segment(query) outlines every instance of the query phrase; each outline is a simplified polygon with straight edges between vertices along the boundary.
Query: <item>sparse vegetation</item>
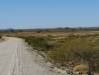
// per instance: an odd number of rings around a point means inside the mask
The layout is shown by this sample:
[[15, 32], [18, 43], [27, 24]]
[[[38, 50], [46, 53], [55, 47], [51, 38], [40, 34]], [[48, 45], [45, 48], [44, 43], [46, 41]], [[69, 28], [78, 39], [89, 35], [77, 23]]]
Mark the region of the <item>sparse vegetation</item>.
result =
[[82, 63], [86, 64], [87, 63], [89, 67], [90, 72], [96, 71], [95, 70], [95, 64], [98, 64], [99, 60], [99, 54], [98, 56], [99, 52], [99, 48], [97, 42], [99, 43], [96, 39], [95, 41], [95, 37], [86, 37], [88, 38], [84, 37], [86, 38], [82, 37], [84, 38], [80, 37], [76, 36], [77, 37], [70, 37], [63, 40], [65, 41], [61, 43], [61, 46], [54, 50], [49, 51], [48, 56], [56, 62], [54, 63], [59, 63], [66, 64], [70, 62], [71, 62], [75, 65], [73, 66], [76, 66], [78, 62], [79, 64]]
[[[74, 67], [80, 64], [84, 64], [88, 65], [89, 71], [88, 73], [97, 72], [98, 70], [96, 69], [99, 69], [99, 40], [98, 35], [96, 36], [88, 35], [90, 36], [82, 36], [77, 35], [73, 35], [63, 38], [56, 40], [58, 39], [53, 39], [52, 35], [51, 37], [36, 37], [38, 36], [34, 37], [25, 37], [25, 41], [29, 43], [32, 47], [38, 50], [45, 52], [49, 60], [50, 61], [55, 64], [57, 63], [61, 65], [65, 65], [66, 66], [68, 64], [72, 65], [70, 63], [70, 61], [73, 65], [73, 67]], [[52, 42], [54, 43], [51, 43]]]
[[58, 29], [50, 29], [44, 30], [42, 29], [38, 30], [40, 29], [34, 30], [25, 30], [21, 31], [17, 30], [16, 32], [14, 29], [14, 32], [11, 31], [7, 33], [6, 31], [1, 33], [4, 35], [5, 32], [5, 35], [21, 37], [25, 39], [25, 41], [35, 49], [41, 52], [41, 51], [45, 53], [47, 57], [48, 60], [56, 65], [57, 63], [59, 67], [60, 66], [67, 66], [69, 64], [70, 67], [72, 64], [73, 68], [74, 68], [79, 65], [87, 65], [87, 68], [89, 68], [89, 73], [96, 72], [98, 72], [99, 70], [99, 29], [70, 29], [68, 28], [64, 29], [60, 28]]
[[31, 37], [24, 37], [26, 42], [28, 42], [28, 44], [29, 44], [35, 49], [39, 50], [40, 51], [45, 51], [43, 52], [49, 51], [49, 49], [53, 48], [53, 44], [51, 43], [51, 39], [48, 37], [35, 37], [29, 36]]

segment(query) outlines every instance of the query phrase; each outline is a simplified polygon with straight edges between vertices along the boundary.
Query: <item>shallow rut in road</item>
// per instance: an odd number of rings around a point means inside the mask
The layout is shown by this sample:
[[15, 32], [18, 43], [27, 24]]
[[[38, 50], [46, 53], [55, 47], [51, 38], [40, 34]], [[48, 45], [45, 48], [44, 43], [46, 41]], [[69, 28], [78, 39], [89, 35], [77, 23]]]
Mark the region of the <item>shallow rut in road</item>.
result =
[[43, 58], [39, 55], [38, 56], [37, 52], [31, 50], [28, 46], [24, 41], [23, 39], [11, 37], [6, 37], [6, 40], [5, 41], [0, 43], [0, 75], [60, 75], [62, 74], [58, 74], [58, 73], [51, 70], [50, 70], [49, 66], [46, 65], [46, 62], [45, 64], [43, 60], [42, 62]]

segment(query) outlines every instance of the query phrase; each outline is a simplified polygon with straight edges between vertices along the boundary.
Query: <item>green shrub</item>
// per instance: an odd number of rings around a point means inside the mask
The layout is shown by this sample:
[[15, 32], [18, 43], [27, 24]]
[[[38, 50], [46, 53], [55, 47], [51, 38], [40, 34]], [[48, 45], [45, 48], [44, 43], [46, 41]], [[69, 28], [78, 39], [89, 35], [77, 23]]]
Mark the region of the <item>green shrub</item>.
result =
[[27, 44], [29, 44], [36, 49], [42, 51], [47, 51], [51, 48], [53, 47], [52, 42], [51, 44], [49, 40], [51, 40], [47, 37], [25, 37], [25, 41], [29, 43]]

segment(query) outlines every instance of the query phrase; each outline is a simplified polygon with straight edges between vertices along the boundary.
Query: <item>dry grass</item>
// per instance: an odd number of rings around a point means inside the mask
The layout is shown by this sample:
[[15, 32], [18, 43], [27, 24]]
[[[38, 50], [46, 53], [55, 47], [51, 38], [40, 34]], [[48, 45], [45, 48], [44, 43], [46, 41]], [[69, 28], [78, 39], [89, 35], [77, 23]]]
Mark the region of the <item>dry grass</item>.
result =
[[[40, 49], [43, 49], [45, 51], [47, 47], [45, 47], [46, 44], [49, 45], [48, 40], [47, 41], [46, 40], [41, 41], [44, 43], [38, 42], [38, 39], [40, 39], [40, 38], [37, 39], [37, 38], [36, 39], [37, 41], [34, 42], [35, 39], [32, 38], [31, 40], [29, 39], [28, 38], [30, 38], [30, 37], [34, 37], [35, 36], [35, 37], [45, 37], [45, 36], [52, 38], [56, 42], [58, 41], [59, 44], [61, 42], [61, 43], [64, 43], [64, 39], [66, 43], [66, 39], [67, 37], [84, 37], [84, 38], [87, 38], [87, 40], [93, 40], [94, 39], [94, 41], [93, 42], [96, 41], [97, 39], [99, 39], [99, 30], [65, 30], [63, 29], [62, 31], [61, 29], [56, 30], [56, 29], [51, 29], [51, 30], [29, 30], [29, 31], [25, 30], [24, 31], [14, 31], [12, 32], [10, 31], [10, 32], [0, 32], [0, 35], [2, 35], [2, 36], [16, 36], [16, 37], [24, 37], [28, 39], [27, 41], [29, 41], [29, 43], [34, 46], [34, 45], [37, 46], [36, 48], [39, 48], [40, 47]], [[60, 50], [58, 50], [59, 51], [59, 56], [62, 51], [60, 51], [61, 50], [61, 47]], [[57, 46], [57, 49], [59, 46]], [[63, 47], [62, 49], [64, 49]], [[31, 40], [33, 40], [31, 41]], [[44, 39], [44, 38], [43, 38]], [[29, 40], [30, 40], [30, 41]], [[31, 43], [32, 42], [32, 43]], [[62, 44], [63, 45], [63, 44]], [[56, 47], [56, 46], [55, 46]], [[50, 53], [50, 52], [49, 52]], [[53, 53], [53, 52], [52, 52]], [[60, 57], [60, 56], [59, 57]]]
[[22, 36], [26, 37], [31, 36], [50, 36], [56, 38], [54, 39], [59, 39], [72, 35], [77, 35], [81, 36], [92, 35], [99, 35], [99, 30], [73, 30], [69, 29], [71, 30], [67, 29], [68, 30], [64, 29], [50, 29], [46, 30], [48, 29], [40, 30], [41, 29], [35, 30], [31, 30], [27, 29], [29, 30], [24, 30], [16, 31], [18, 30], [12, 31], [4, 31], [0, 32], [0, 35], [5, 36], [19, 36], [17, 37]]

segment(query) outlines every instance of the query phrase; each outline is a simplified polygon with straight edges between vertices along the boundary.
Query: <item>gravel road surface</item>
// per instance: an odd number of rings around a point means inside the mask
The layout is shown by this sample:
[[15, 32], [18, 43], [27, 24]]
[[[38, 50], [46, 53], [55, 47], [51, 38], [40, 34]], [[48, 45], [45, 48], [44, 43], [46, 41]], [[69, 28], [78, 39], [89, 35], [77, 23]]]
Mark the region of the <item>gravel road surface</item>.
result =
[[19, 38], [10, 37], [6, 37], [5, 40], [6, 41], [1, 42], [0, 45], [0, 75], [68, 75], [66, 74], [62, 74], [53, 70], [52, 71], [50, 67], [49, 66], [49, 65], [46, 64], [44, 60], [43, 62], [43, 58], [39, 55], [38, 54], [36, 51], [32, 51], [24, 41], [25, 40], [23, 40]]

